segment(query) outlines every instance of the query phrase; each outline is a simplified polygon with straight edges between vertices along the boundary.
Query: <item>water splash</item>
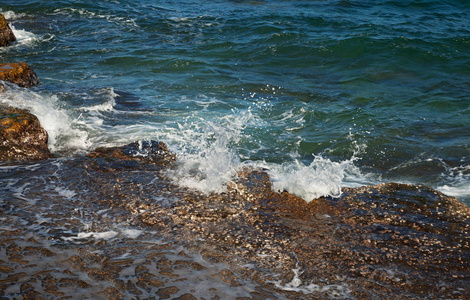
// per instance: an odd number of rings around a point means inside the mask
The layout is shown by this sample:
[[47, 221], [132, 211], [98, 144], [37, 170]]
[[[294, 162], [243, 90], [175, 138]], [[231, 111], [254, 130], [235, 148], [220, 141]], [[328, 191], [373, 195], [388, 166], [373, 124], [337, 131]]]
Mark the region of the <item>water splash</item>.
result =
[[178, 167], [168, 175], [176, 182], [183, 186], [199, 190], [205, 193], [209, 193], [213, 192], [220, 193], [226, 191], [226, 184], [232, 180], [241, 164], [240, 160], [235, 151], [230, 145], [236, 143], [240, 136], [240, 132], [238, 128], [234, 127], [226, 127], [214, 122], [206, 122], [201, 118], [198, 123], [180, 124], [178, 126], [180, 135], [183, 136], [183, 144], [180, 144], [178, 152]]
[[273, 191], [278, 192], [286, 191], [302, 198], [308, 202], [322, 196], [340, 197], [341, 193], [341, 188], [346, 177], [350, 174], [360, 174], [359, 170], [354, 164], [354, 159], [339, 162], [335, 162], [321, 156], [314, 156], [314, 160], [308, 165], [297, 159], [291, 162], [287, 162], [280, 165], [269, 164], [265, 165], [269, 170], [272, 181], [272, 187]]
[[83, 151], [89, 148], [90, 144], [87, 131], [79, 127], [76, 119], [72, 117], [72, 112], [64, 108], [60, 107], [57, 96], [44, 93], [37, 93], [31, 90], [20, 88], [6, 83], [7, 88], [2, 95], [1, 103], [11, 106], [29, 110], [32, 113], [37, 116], [41, 124], [48, 133], [49, 137], [48, 146], [52, 152], [73, 151]]

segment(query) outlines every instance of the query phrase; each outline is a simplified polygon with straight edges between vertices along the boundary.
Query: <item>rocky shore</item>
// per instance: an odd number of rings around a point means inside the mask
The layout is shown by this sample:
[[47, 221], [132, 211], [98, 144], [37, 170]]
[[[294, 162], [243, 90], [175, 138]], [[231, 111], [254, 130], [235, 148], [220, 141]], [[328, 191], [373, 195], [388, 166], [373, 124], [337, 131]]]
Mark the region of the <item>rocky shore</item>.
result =
[[[52, 158], [47, 146], [47, 134], [34, 116], [24, 110], [0, 106], [0, 160], [17, 167], [7, 171], [18, 176], [27, 171], [27, 175], [2, 187], [0, 206], [0, 297], [7, 299], [75, 299], [78, 295], [98, 299], [387, 299], [470, 299], [470, 291], [466, 286], [470, 279], [470, 208], [458, 200], [426, 187], [392, 183], [356, 188], [343, 188], [340, 198], [323, 197], [309, 202], [286, 192], [274, 193], [266, 170], [250, 169], [239, 170], [234, 182], [227, 184], [227, 192], [209, 195], [175, 185], [166, 175], [179, 161], [162, 142], [142, 141], [115, 148], [99, 148], [86, 155], [69, 158]], [[0, 64], [0, 79], [24, 87], [39, 84], [37, 77], [27, 64]], [[0, 45], [6, 45], [10, 37], [0, 16]], [[91, 221], [85, 231], [83, 219]], [[38, 189], [25, 188], [33, 182]], [[42, 162], [33, 166], [23, 161]]]
[[[264, 170], [247, 169], [240, 171], [236, 180], [228, 186], [226, 193], [207, 195], [175, 185], [166, 175], [179, 161], [161, 142], [143, 141], [116, 148], [100, 148], [86, 156], [59, 160], [46, 160], [44, 164], [28, 171], [32, 178], [41, 177], [35, 184], [45, 188], [21, 193], [21, 198], [5, 191], [5, 198], [0, 210], [0, 217], [9, 227], [0, 228], [0, 241], [5, 252], [0, 259], [0, 295], [8, 298], [12, 295], [33, 298], [73, 298], [75, 291], [108, 299], [146, 298], [167, 299], [388, 299], [469, 299], [470, 293], [464, 286], [469, 279], [470, 239], [470, 209], [458, 200], [426, 187], [392, 183], [356, 188], [344, 188], [340, 198], [323, 197], [309, 203], [287, 192], [277, 193], [272, 191], [269, 177]], [[56, 193], [48, 188], [48, 182], [60, 182], [69, 192]], [[88, 219], [94, 225], [85, 230], [79, 219]], [[24, 199], [35, 198], [39, 199], [33, 205]], [[26, 182], [20, 181], [9, 188], [20, 187]], [[193, 282], [201, 282], [202, 287], [197, 287]]]

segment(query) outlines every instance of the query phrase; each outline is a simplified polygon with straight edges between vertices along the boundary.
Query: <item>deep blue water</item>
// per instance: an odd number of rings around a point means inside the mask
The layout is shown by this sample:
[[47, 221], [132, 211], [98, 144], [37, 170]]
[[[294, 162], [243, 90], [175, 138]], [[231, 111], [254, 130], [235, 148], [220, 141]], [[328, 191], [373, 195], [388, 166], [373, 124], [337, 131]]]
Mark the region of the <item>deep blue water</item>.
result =
[[0, 50], [2, 62], [26, 61], [37, 72], [42, 84], [30, 90], [12, 88], [0, 97], [1, 102], [32, 109], [50, 134], [50, 147], [58, 157], [76, 155], [100, 146], [120, 145], [142, 139], [164, 140], [180, 156], [181, 166], [172, 176], [181, 184], [209, 191], [221, 191], [236, 169], [249, 163], [269, 169], [276, 189], [286, 189], [309, 200], [320, 195], [338, 195], [340, 187], [391, 181], [428, 185], [470, 203], [470, 1], [189, 1], [112, 0], [106, 1], [31, 1], [5, 0], [0, 3], [0, 10], [7, 18], [19, 40], [11, 47]]

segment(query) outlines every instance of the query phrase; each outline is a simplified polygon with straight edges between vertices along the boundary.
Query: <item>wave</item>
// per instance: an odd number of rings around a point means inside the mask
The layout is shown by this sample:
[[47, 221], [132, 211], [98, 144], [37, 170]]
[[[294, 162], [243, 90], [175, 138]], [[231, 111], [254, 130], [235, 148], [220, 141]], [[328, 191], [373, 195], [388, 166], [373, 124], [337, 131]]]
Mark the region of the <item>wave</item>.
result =
[[[267, 170], [272, 182], [272, 191], [277, 192], [287, 191], [308, 201], [324, 196], [339, 197], [344, 186], [353, 187], [380, 183], [385, 181], [377, 174], [364, 174], [356, 162], [360, 160], [359, 156], [367, 155], [362, 145], [352, 140], [353, 154], [349, 159], [334, 160], [325, 153], [314, 154], [310, 157], [299, 155], [299, 145], [292, 147], [290, 153], [280, 149], [270, 150], [271, 137], [261, 136], [270, 127], [274, 126], [274, 122], [268, 123], [262, 113], [264, 105], [258, 106], [252, 105], [245, 109], [233, 109], [230, 114], [220, 115], [209, 110], [194, 112], [187, 116], [176, 115], [168, 116], [168, 121], [159, 124], [159, 113], [150, 111], [140, 115], [135, 111], [119, 111], [115, 106], [120, 96], [112, 87], [96, 89], [81, 94], [73, 93], [63, 99], [46, 91], [37, 92], [5, 83], [7, 88], [2, 95], [0, 103], [27, 109], [37, 116], [49, 135], [49, 149], [57, 155], [86, 152], [97, 147], [122, 145], [133, 141], [154, 138], [165, 142], [178, 157], [178, 166], [167, 174], [176, 184], [201, 191], [206, 194], [226, 192], [229, 184], [236, 180], [237, 172], [248, 166]], [[430, 185], [446, 194], [465, 200], [470, 196], [470, 167], [466, 165], [449, 169]], [[124, 114], [134, 114], [136, 122], [114, 121]], [[299, 119], [291, 116], [292, 112], [286, 112], [276, 117], [282, 119], [291, 118], [296, 125]], [[201, 104], [197, 98], [194, 103], [205, 107], [219, 104], [212, 99]], [[83, 98], [75, 108], [69, 105], [67, 98], [74, 99]]]
[[112, 87], [110, 88], [102, 88], [95, 92], [96, 96], [98, 96], [102, 102], [102, 103], [94, 105], [81, 107], [80, 110], [89, 111], [103, 112], [107, 111], [108, 112], [113, 111], [116, 105], [116, 97], [119, 97], [119, 95], [115, 93], [113, 88]]
[[0, 13], [4, 15], [7, 20], [12, 31], [16, 38], [16, 42], [7, 48], [3, 48], [4, 51], [12, 47], [16, 47], [23, 46], [30, 47], [38, 42], [46, 42], [52, 40], [55, 36], [51, 34], [46, 34], [42, 36], [36, 34], [32, 32], [28, 31], [24, 29], [18, 29], [11, 21], [23, 18], [27, 15], [25, 14], [18, 14], [12, 11], [8, 11], [4, 12], [0, 10]]
[[30, 45], [37, 41], [41, 39], [38, 36], [31, 32], [29, 32], [23, 29], [16, 29], [16, 27], [15, 26], [10, 24], [10, 26], [17, 40], [16, 44], [22, 46], [26, 45]]
[[309, 201], [322, 196], [328, 196], [337, 197], [341, 195], [341, 188], [345, 185], [359, 185], [358, 183], [369, 182], [354, 164], [355, 158], [338, 162], [316, 155], [310, 164], [304, 164], [298, 155], [294, 153], [290, 155], [290, 160], [281, 164], [259, 160], [244, 159], [242, 154], [244, 145], [255, 137], [249, 134], [249, 126], [259, 126], [261, 120], [249, 110], [243, 111], [234, 110], [232, 115], [215, 118], [211, 120], [193, 115], [184, 122], [175, 127], [168, 127], [157, 133], [158, 139], [165, 141], [178, 156], [178, 167], [174, 170], [170, 171], [169, 176], [178, 184], [190, 188], [197, 189], [206, 194], [226, 192], [227, 184], [236, 179], [237, 172], [248, 165], [255, 168], [267, 169], [271, 178], [273, 192], [287, 191]]
[[470, 204], [470, 165], [456, 166], [458, 167], [449, 168], [442, 176], [447, 182], [437, 186], [436, 189], [442, 192], [447, 195], [455, 197], [462, 200], [467, 201], [467, 204]]
[[38, 117], [41, 124], [48, 133], [49, 138], [48, 145], [52, 153], [53, 152], [83, 151], [89, 148], [90, 144], [87, 131], [78, 126], [77, 119], [73, 119], [72, 112], [60, 106], [57, 96], [46, 93], [38, 93], [31, 90], [20, 88], [10, 84], [4, 83], [7, 88], [2, 94], [1, 103], [15, 107], [26, 109]]
[[26, 16], [26, 14], [22, 13], [17, 13], [11, 10], [4, 11], [0, 9], [0, 14], [2, 14], [5, 18], [8, 22], [9, 21], [22, 18]]
[[139, 27], [135, 21], [135, 19], [111, 14], [98, 11], [97, 12], [83, 8], [74, 8], [71, 7], [67, 8], [61, 8], [55, 9], [54, 14], [70, 16], [77, 15], [87, 18], [92, 19], [101, 19], [114, 24], [128, 28], [134, 29]]

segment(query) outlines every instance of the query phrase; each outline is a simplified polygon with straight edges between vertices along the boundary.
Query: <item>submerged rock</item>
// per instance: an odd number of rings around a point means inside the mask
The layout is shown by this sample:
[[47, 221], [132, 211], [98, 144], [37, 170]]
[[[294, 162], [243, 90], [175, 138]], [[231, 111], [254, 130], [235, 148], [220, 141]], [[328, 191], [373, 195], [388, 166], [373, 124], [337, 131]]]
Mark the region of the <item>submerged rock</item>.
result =
[[[252, 292], [252, 298], [297, 298], [302, 299], [335, 298], [370, 299], [377, 298], [450, 298], [463, 299], [470, 296], [469, 290], [462, 288], [470, 278], [470, 209], [458, 200], [426, 187], [392, 183], [344, 190], [341, 198], [321, 198], [308, 203], [302, 199], [286, 192], [279, 194], [272, 191], [269, 176], [262, 170], [245, 169], [238, 174], [237, 180], [230, 184], [226, 193], [208, 195], [179, 187], [162, 176], [156, 177], [153, 172], [150, 186], [130, 169], [108, 175], [98, 186], [113, 188], [98, 192], [102, 204], [112, 202], [112, 206], [127, 210], [139, 220], [160, 234], [182, 242], [185, 246], [201, 254], [210, 261], [229, 265], [229, 269], [217, 275], [234, 287], [248, 281], [257, 283], [256, 292]], [[155, 201], [155, 195], [167, 199], [163, 202]]]
[[26, 161], [46, 159], [52, 156], [47, 146], [48, 134], [41, 125], [37, 117], [33, 115], [26, 110], [16, 108], [0, 106], [0, 161]]
[[16, 38], [13, 32], [7, 22], [5, 18], [1, 13], [0, 15], [0, 47], [8, 46], [15, 41], [16, 41]]
[[10, 82], [22, 87], [29, 87], [39, 85], [39, 80], [35, 72], [25, 63], [21, 62], [22, 63], [6, 63], [0, 64], [0, 80]]

